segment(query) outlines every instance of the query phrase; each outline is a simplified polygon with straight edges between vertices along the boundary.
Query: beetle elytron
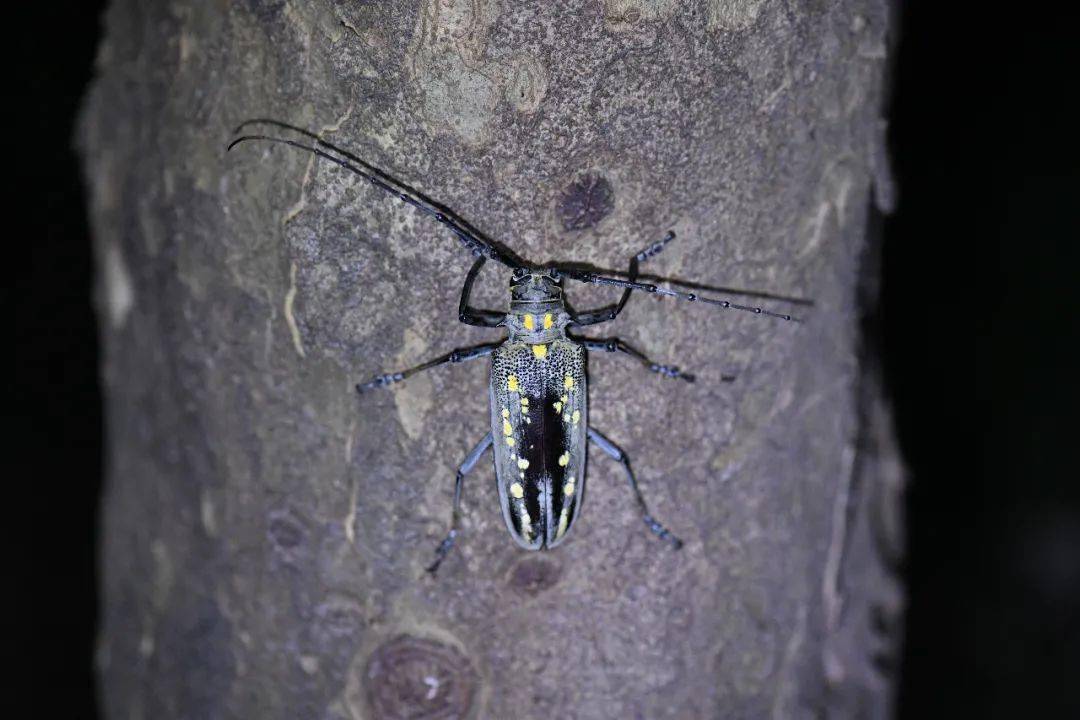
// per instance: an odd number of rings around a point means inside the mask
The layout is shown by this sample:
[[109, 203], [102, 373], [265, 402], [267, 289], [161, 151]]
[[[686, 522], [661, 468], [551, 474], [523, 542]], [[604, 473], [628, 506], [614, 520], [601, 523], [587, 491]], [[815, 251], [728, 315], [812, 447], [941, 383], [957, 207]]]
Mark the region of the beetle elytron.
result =
[[[649, 530], [677, 550], [683, 543], [650, 515], [625, 453], [588, 423], [585, 351], [622, 352], [662, 376], [693, 382], [694, 377], [674, 367], [655, 363], [620, 340], [597, 340], [567, 335], [567, 328], [593, 325], [614, 320], [635, 290], [793, 321], [791, 316], [637, 281], [639, 263], [659, 253], [675, 237], [672, 231], [631, 259], [626, 280], [567, 266], [529, 264], [491, 241], [444, 207], [349, 152], [304, 129], [275, 120], [255, 119], [238, 126], [237, 136], [249, 125], [262, 124], [296, 132], [312, 141], [313, 145], [263, 134], [240, 135], [228, 147], [255, 140], [285, 144], [316, 155], [354, 173], [443, 224], [476, 258], [464, 281], [459, 304], [459, 320], [467, 325], [507, 328], [506, 340], [453, 351], [406, 370], [380, 375], [356, 387], [360, 393], [399, 382], [416, 373], [446, 364], [490, 356], [490, 430], [474, 447], [457, 470], [450, 530], [436, 550], [436, 558], [427, 570], [433, 574], [453, 547], [457, 535], [463, 479], [486, 451], [492, 447], [500, 502], [507, 529], [520, 547], [530, 550], [553, 548], [565, 540], [581, 508], [585, 487], [586, 446], [589, 441], [622, 465], [642, 517]], [[488, 258], [511, 269], [509, 313], [475, 309], [469, 303], [473, 282]], [[619, 303], [594, 310], [575, 312], [563, 301], [562, 279], [623, 288]]]

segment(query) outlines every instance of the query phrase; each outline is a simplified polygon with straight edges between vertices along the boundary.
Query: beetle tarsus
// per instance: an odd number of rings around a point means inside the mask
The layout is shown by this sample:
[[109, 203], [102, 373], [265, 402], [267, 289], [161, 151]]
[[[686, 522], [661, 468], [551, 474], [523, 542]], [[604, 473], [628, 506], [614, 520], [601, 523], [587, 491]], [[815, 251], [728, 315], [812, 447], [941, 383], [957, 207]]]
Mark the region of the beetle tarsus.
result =
[[644, 514], [643, 520], [647, 526], [658, 538], [667, 542], [672, 546], [673, 550], [680, 550], [684, 544], [682, 540], [669, 531], [649, 514]]
[[405, 378], [402, 372], [379, 375], [367, 382], [355, 385], [357, 392], [362, 394], [368, 391], [380, 387], [384, 387], [399, 382]]
[[426, 568], [426, 572], [434, 576], [443, 561], [453, 548], [456, 535], [456, 530], [452, 529], [440, 543], [435, 551], [436, 557], [432, 564]]

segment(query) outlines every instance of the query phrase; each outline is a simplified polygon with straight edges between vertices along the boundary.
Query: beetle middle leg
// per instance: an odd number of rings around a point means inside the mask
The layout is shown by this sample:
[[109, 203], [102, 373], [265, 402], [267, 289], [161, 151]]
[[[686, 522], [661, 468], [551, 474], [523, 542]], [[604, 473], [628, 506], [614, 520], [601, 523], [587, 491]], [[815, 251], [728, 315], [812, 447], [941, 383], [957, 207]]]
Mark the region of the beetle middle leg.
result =
[[669, 531], [660, 523], [653, 518], [639, 488], [628, 457], [622, 450], [611, 441], [593, 428], [588, 427], [588, 438], [613, 459], [617, 461], [623, 466], [628, 482], [636, 500], [642, 519], [651, 532], [661, 539], [670, 543], [673, 548], [677, 550], [682, 547], [683, 541]]
[[465, 348], [459, 348], [414, 367], [397, 372], [381, 374], [376, 376], [370, 380], [356, 385], [356, 390], [360, 393], [379, 387], [384, 387], [401, 381], [420, 372], [446, 364], [463, 362], [469, 360], [490, 355], [503, 341], [499, 341]]
[[[599, 339], [581, 338], [575, 337], [574, 340], [590, 351], [602, 351], [610, 353], [620, 352], [633, 358], [651, 372], [670, 378], [682, 379], [687, 382], [695, 382], [695, 375], [682, 371], [678, 366], [657, 363], [651, 360], [645, 355], [620, 339], [616, 338]], [[734, 379], [730, 376], [723, 376], [724, 382]]]
[[456, 537], [459, 518], [462, 489], [464, 477], [470, 472], [487, 449], [491, 446], [493, 441], [490, 430], [470, 452], [458, 468], [456, 476], [450, 529], [435, 551], [437, 559], [425, 569], [432, 574], [436, 573], [441, 563], [453, 548]]

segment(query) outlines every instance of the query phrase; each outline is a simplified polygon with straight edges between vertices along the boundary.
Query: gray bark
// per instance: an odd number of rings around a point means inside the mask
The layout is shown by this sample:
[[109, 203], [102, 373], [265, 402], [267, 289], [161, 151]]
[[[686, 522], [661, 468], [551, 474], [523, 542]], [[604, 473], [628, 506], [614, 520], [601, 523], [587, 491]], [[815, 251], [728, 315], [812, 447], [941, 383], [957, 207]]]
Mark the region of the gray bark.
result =
[[[375, 4], [279, 1], [145, 3], [115, 0], [81, 130], [99, 263], [109, 461], [103, 506], [103, 616], [98, 662], [107, 716], [120, 718], [636, 718], [887, 717], [902, 596], [892, 569], [900, 552], [900, 471], [887, 414], [858, 331], [872, 185], [885, 197], [881, 120], [888, 16], [882, 0], [792, 4], [776, 0], [618, 0], [569, 4], [447, 0]], [[599, 356], [590, 363], [592, 423], [628, 450], [656, 516], [687, 542], [677, 554], [645, 532], [617, 466], [594, 451], [584, 514], [567, 543], [546, 555], [519, 552], [505, 533], [487, 457], [466, 487], [462, 541], [434, 582], [422, 574], [448, 522], [455, 466], [486, 429], [485, 364], [450, 366], [358, 400], [353, 383], [498, 334], [456, 323], [457, 293], [471, 259], [443, 228], [345, 172], [290, 149], [249, 146], [224, 154], [230, 128], [251, 115], [277, 117], [319, 131], [444, 202], [483, 231], [534, 261], [563, 259], [621, 271], [631, 255], [673, 227], [679, 239], [644, 269], [667, 277], [814, 299], [801, 325], [638, 295], [616, 323], [599, 328], [698, 375], [693, 386], [650, 375], [623, 357]], [[506, 305], [506, 275], [488, 266], [478, 288], [482, 307]], [[614, 291], [571, 286], [576, 307], [610, 302]]]

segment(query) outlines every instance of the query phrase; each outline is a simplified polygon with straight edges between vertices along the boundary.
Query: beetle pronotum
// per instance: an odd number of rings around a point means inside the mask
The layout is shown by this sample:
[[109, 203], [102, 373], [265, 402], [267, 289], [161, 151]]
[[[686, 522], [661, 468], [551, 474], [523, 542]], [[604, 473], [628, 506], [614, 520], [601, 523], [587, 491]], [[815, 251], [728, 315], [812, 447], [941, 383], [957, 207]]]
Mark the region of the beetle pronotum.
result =
[[[467, 325], [507, 328], [507, 339], [452, 351], [411, 368], [378, 376], [356, 386], [359, 393], [394, 384], [420, 372], [444, 365], [490, 356], [490, 428], [457, 469], [450, 527], [427, 571], [434, 573], [454, 545], [457, 536], [463, 479], [488, 449], [492, 449], [502, 513], [508, 531], [519, 546], [530, 551], [552, 548], [564, 541], [580, 511], [585, 488], [586, 445], [589, 441], [621, 465], [648, 530], [678, 550], [683, 542], [651, 516], [625, 452], [588, 424], [586, 352], [597, 351], [626, 354], [661, 376], [694, 382], [694, 376], [668, 365], [656, 363], [619, 339], [597, 340], [569, 335], [566, 328], [589, 326], [614, 320], [625, 306], [633, 290], [793, 321], [790, 315], [638, 281], [639, 263], [661, 252], [674, 237], [673, 231], [631, 258], [626, 280], [559, 264], [532, 265], [488, 239], [443, 206], [349, 152], [302, 128], [271, 119], [253, 119], [240, 124], [228, 149], [247, 141], [280, 143], [308, 152], [350, 171], [445, 225], [476, 258], [464, 281], [459, 302], [459, 320]], [[509, 312], [476, 309], [469, 304], [474, 280], [489, 258], [511, 270]], [[563, 299], [562, 278], [592, 284], [623, 288], [618, 303], [593, 310], [575, 312]], [[239, 134], [255, 123], [293, 131], [313, 141], [313, 145], [265, 134]]]

